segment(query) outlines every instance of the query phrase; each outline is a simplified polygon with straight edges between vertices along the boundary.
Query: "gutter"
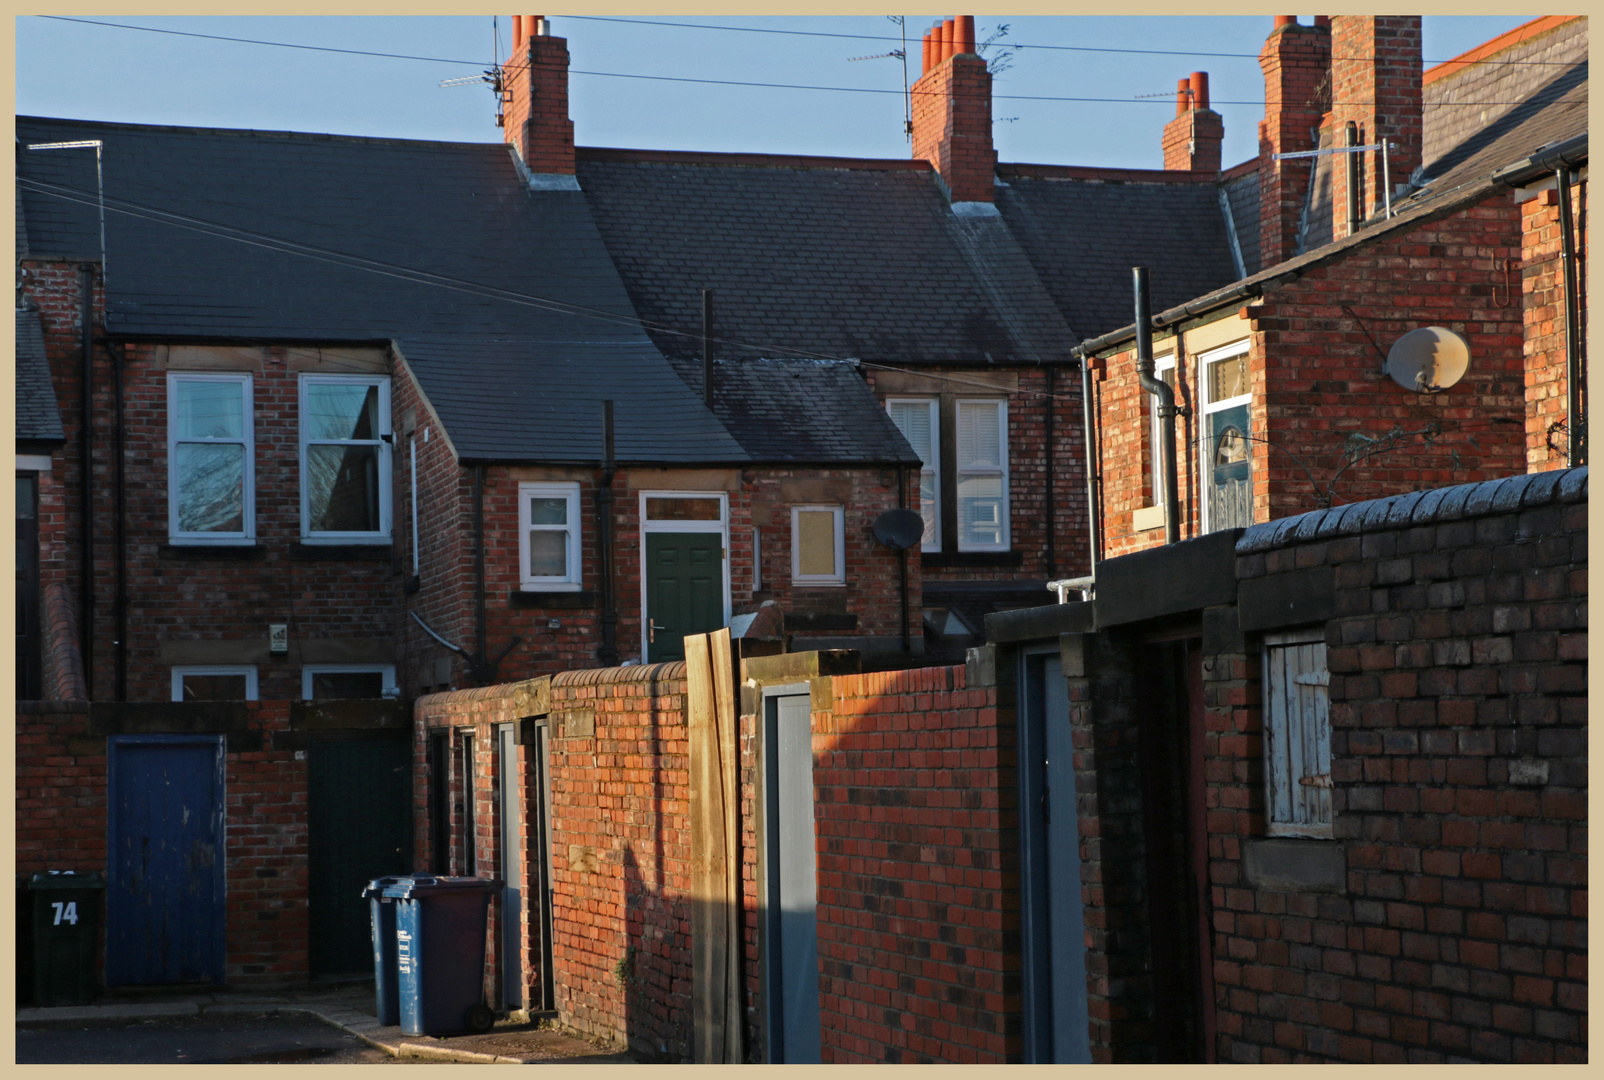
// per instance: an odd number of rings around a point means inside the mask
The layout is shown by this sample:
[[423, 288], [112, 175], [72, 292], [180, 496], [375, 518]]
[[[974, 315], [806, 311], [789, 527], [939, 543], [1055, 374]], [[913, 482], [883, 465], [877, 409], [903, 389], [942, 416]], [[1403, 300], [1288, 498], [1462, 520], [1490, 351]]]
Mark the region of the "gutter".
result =
[[1493, 183], [1508, 187], [1520, 187], [1532, 180], [1544, 177], [1563, 167], [1572, 168], [1588, 161], [1588, 135], [1584, 133], [1540, 149], [1526, 158], [1491, 173], [1490, 179]]

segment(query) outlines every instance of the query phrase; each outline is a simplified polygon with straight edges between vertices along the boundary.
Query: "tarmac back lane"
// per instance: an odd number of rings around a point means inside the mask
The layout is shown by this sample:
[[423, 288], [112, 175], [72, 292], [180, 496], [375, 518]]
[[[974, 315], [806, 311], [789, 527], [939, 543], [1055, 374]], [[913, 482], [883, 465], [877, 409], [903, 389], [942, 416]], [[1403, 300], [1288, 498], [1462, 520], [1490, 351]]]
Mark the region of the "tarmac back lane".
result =
[[337, 985], [316, 984], [264, 993], [211, 988], [188, 994], [139, 993], [109, 997], [89, 1006], [20, 1009], [16, 1021], [16, 1061], [20, 1064], [121, 1063], [133, 1064], [372, 1063], [578, 1064], [583, 1063], [632, 1063], [638, 1060], [621, 1046], [600, 1044], [533, 1022], [505, 1018], [484, 1034], [440, 1038], [404, 1035], [398, 1026], [379, 1026], [371, 979]]

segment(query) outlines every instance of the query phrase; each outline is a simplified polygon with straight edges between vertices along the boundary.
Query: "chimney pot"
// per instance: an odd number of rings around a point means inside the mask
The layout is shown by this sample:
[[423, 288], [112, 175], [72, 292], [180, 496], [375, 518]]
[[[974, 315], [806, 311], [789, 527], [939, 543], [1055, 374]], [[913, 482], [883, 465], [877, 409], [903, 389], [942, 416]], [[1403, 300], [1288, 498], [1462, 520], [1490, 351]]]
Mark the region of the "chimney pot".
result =
[[1178, 80], [1176, 107], [1176, 117], [1182, 117], [1190, 108], [1190, 79], [1183, 78]]
[[1208, 76], [1207, 72], [1192, 72], [1189, 79], [1192, 101], [1192, 108], [1201, 111], [1209, 109], [1209, 99]]
[[956, 29], [955, 25], [956, 19], [949, 19], [944, 20], [941, 31], [941, 38], [942, 46], [941, 61], [945, 62], [955, 55], [954, 40]]
[[958, 39], [955, 49], [956, 53], [969, 54], [975, 54], [975, 24], [973, 16], [962, 16], [958, 22]]
[[1287, 26], [1296, 26], [1298, 23], [1298, 16], [1274, 16], [1274, 29], [1280, 29]]
[[993, 202], [996, 179], [996, 155], [992, 138], [991, 73], [973, 52], [972, 16], [947, 18], [930, 31], [930, 66], [914, 87], [910, 130], [913, 158], [930, 162], [951, 202]]
[[921, 75], [929, 72], [932, 66], [932, 31], [927, 30], [923, 37], [923, 65], [921, 71]]
[[513, 31], [513, 42], [512, 46], [514, 53], [518, 50], [522, 44], [524, 37], [524, 17], [520, 15], [512, 15]]

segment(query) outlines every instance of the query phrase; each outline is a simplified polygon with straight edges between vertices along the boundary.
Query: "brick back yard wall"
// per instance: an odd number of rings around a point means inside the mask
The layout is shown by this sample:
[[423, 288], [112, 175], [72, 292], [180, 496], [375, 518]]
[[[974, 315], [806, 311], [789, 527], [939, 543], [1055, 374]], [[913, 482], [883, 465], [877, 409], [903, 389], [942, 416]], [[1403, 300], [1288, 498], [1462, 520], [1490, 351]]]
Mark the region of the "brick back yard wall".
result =
[[963, 666], [831, 677], [831, 708], [812, 713], [817, 837], [820, 1016], [825, 1062], [1002, 1062], [1019, 1049], [1009, 1022], [1020, 1010], [1017, 946], [1017, 858], [1013, 850], [1013, 813], [1002, 806], [1002, 751], [994, 688], [967, 689]]
[[1238, 557], [1238, 578], [1295, 581], [1296, 574], [1333, 574], [1337, 617], [1327, 621], [1334, 825], [1347, 876], [1337, 891], [1286, 892], [1254, 887], [1244, 870], [1244, 849], [1264, 834], [1260, 661], [1256, 637], [1248, 636], [1242, 652], [1205, 657], [1208, 746], [1208, 820], [1219, 1060], [1245, 1062], [1336, 1060], [1367, 1062], [1586, 1061], [1586, 574], [1586, 472], [1577, 469], [1388, 500], [1326, 538], [1277, 543]]
[[[226, 979], [230, 985], [267, 984], [303, 980], [308, 976], [307, 863], [307, 764], [291, 749], [273, 749], [273, 735], [290, 729], [288, 702], [245, 702], [248, 737], [260, 735], [260, 749], [242, 750], [231, 744], [225, 749], [226, 923]], [[16, 717], [16, 871], [20, 874], [57, 870], [106, 873], [108, 852], [108, 749], [106, 736], [91, 734], [88, 704], [81, 702], [18, 703]], [[97, 980], [104, 971], [103, 951], [97, 958]]]
[[[1260, 302], [1243, 309], [1253, 399], [1250, 408], [1254, 522], [1266, 522], [1317, 508], [1335, 479], [1335, 505], [1526, 472], [1521, 307], [1503, 272], [1506, 261], [1521, 259], [1520, 211], [1505, 194], [1357, 248], [1267, 293]], [[1131, 513], [1160, 499], [1151, 482], [1150, 404], [1137, 382], [1133, 348], [1106, 357], [1098, 392], [1105, 557], [1163, 544], [1163, 529], [1135, 531]], [[1407, 331], [1431, 325], [1445, 326], [1467, 340], [1471, 367], [1460, 382], [1441, 394], [1416, 394], [1382, 374], [1382, 350]], [[1201, 529], [1198, 500], [1200, 399], [1196, 356], [1182, 355], [1179, 401], [1194, 413], [1177, 421], [1177, 451], [1183, 540]], [[1343, 452], [1350, 439], [1380, 440], [1394, 430], [1410, 434], [1401, 448], [1346, 467]], [[1155, 355], [1174, 350], [1174, 337], [1154, 341]]]

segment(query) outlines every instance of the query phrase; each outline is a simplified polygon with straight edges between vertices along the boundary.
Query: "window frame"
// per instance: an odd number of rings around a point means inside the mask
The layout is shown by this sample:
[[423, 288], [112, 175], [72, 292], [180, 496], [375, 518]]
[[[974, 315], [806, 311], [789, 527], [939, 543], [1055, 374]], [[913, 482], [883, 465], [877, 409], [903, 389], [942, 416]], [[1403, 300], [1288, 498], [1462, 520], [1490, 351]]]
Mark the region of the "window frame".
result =
[[[385, 375], [334, 374], [319, 372], [301, 372], [298, 380], [297, 397], [299, 498], [301, 543], [311, 545], [387, 544], [392, 542], [392, 441], [390, 406], [391, 378]], [[377, 447], [379, 519], [379, 529], [371, 531], [312, 531], [310, 519], [310, 486], [308, 482], [308, 448], [315, 445], [373, 446]], [[310, 439], [307, 433], [308, 387], [319, 384], [375, 386], [379, 389], [377, 408], [378, 431], [373, 439]]]
[[[167, 447], [168, 537], [172, 545], [246, 545], [254, 543], [256, 538], [254, 508], [254, 377], [249, 373], [169, 371], [167, 379]], [[241, 530], [236, 532], [182, 532], [179, 527], [179, 489], [177, 473], [177, 447], [182, 444], [211, 445], [239, 445], [243, 447]], [[237, 439], [203, 438], [180, 438], [177, 434], [177, 392], [181, 383], [235, 383], [241, 385], [241, 437]]]
[[[1011, 552], [1011, 493], [1009, 467], [1008, 400], [1004, 398], [986, 398], [964, 397], [955, 399], [953, 412], [955, 455], [953, 494], [954, 504], [960, 514], [954, 546], [958, 552]], [[965, 541], [958, 492], [965, 476], [999, 476], [1001, 485], [1000, 542], [988, 544]], [[957, 446], [962, 444], [959, 438], [965, 406], [994, 406], [998, 412], [999, 469], [966, 467], [956, 457]]]
[[931, 462], [921, 462], [921, 489], [925, 475], [932, 477], [933, 500], [927, 509], [921, 492], [921, 515], [926, 521], [925, 536], [921, 541], [923, 551], [940, 552], [943, 548], [942, 511], [943, 506], [941, 459], [941, 399], [937, 396], [904, 396], [887, 396], [885, 403], [888, 417], [893, 416], [892, 409], [894, 405], [912, 406], [925, 405], [929, 414], [930, 448]]
[[[1330, 679], [1329, 652], [1323, 627], [1266, 634], [1261, 643], [1263, 757], [1266, 836], [1317, 839], [1334, 839], [1334, 818], [1331, 777]], [[1314, 681], [1304, 684], [1318, 687], [1316, 711], [1309, 719], [1316, 727], [1311, 734], [1301, 722], [1296, 733], [1284, 708], [1277, 723], [1278, 689], [1285, 690], [1285, 684], [1276, 684], [1272, 650], [1290, 648], [1302, 645], [1318, 645], [1317, 660], [1324, 664], [1311, 674]], [[1326, 791], [1323, 799], [1316, 798], [1312, 819], [1299, 821], [1294, 791], [1303, 779], [1323, 775], [1305, 770], [1295, 782], [1290, 775], [1293, 764], [1289, 749], [1284, 767], [1277, 755], [1281, 747], [1304, 747], [1314, 740], [1317, 770], [1323, 753], [1325, 783], [1308, 785]]]
[[379, 674], [382, 678], [381, 697], [391, 697], [399, 694], [395, 673], [396, 669], [394, 664], [371, 663], [366, 664], [356, 663], [304, 663], [302, 667], [302, 700], [313, 701], [313, 679], [316, 674]]
[[[580, 484], [574, 481], [546, 481], [542, 482], [519, 482], [518, 487], [518, 549], [520, 590], [528, 592], [580, 592], [583, 584], [582, 545], [582, 525], [580, 509]], [[566, 549], [568, 572], [565, 576], [536, 576], [529, 573], [529, 534], [531, 530], [560, 531], [555, 527], [534, 525], [531, 520], [530, 501], [532, 497], [563, 497], [567, 502], [567, 523], [560, 529], [568, 534]]]
[[[1252, 404], [1251, 370], [1248, 375], [1249, 392], [1214, 402], [1210, 390], [1209, 368], [1212, 364], [1233, 359], [1239, 356], [1246, 357], [1252, 352], [1249, 339], [1242, 339], [1197, 355], [1196, 359], [1199, 411], [1197, 434], [1199, 513], [1200, 536], [1212, 532], [1215, 509], [1213, 502], [1212, 453], [1209, 418], [1213, 413], [1246, 404], [1248, 408], [1248, 424], [1252, 423]], [[1253, 471], [1252, 442], [1248, 443], [1248, 463], [1250, 479]]]
[[[1150, 506], [1162, 506], [1164, 489], [1162, 449], [1163, 435], [1157, 395], [1147, 395], [1149, 420], [1149, 452]], [[1162, 382], [1165, 373], [1177, 371], [1176, 353], [1172, 352], [1154, 358], [1154, 376]], [[1176, 384], [1178, 377], [1172, 377], [1170, 384], [1179, 405], [1180, 391]], [[1177, 445], [1176, 452], [1180, 455], [1181, 447]]]
[[[846, 585], [844, 531], [844, 507], [839, 504], [796, 504], [791, 507], [791, 582], [794, 587], [842, 587]], [[832, 534], [836, 572], [828, 575], [804, 574], [800, 572], [801, 550], [799, 539], [799, 516], [805, 512], [813, 513], [827, 512], [833, 515]]]
[[246, 679], [246, 697], [242, 700], [253, 701], [259, 700], [259, 685], [257, 664], [225, 664], [221, 665], [195, 664], [193, 665], [175, 665], [171, 667], [171, 701], [176, 702], [183, 702], [183, 677], [189, 675], [243, 675]]

